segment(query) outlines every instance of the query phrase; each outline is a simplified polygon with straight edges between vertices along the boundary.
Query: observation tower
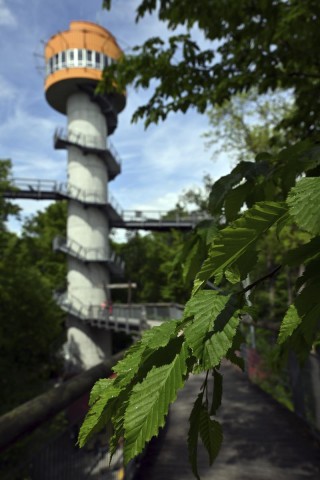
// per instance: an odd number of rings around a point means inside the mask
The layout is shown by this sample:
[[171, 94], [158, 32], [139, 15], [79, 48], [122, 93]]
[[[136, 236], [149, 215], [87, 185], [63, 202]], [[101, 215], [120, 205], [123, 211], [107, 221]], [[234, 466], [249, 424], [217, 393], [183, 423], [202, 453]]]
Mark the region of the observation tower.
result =
[[116, 130], [118, 113], [125, 107], [126, 99], [125, 94], [96, 94], [95, 90], [102, 76], [103, 69], [119, 59], [123, 53], [109, 30], [87, 21], [72, 21], [68, 31], [60, 32], [50, 38], [45, 47], [46, 74], [45, 85], [45, 95], [50, 106], [67, 117], [67, 126], [56, 130], [54, 137], [54, 145], [56, 149], [67, 149], [67, 182], [60, 191], [68, 201], [67, 239], [57, 238], [54, 244], [55, 249], [66, 252], [68, 261], [67, 290], [63, 296], [58, 297], [58, 302], [64, 310], [68, 312], [67, 329], [69, 359], [76, 367], [87, 369], [112, 355], [112, 325], [104, 321], [105, 328], [99, 328], [99, 318], [110, 316], [110, 302], [108, 286], [111, 274], [119, 273], [121, 265], [111, 251], [109, 244], [109, 225], [118, 215], [108, 196], [108, 182], [115, 178], [121, 171], [120, 163], [106, 140]]

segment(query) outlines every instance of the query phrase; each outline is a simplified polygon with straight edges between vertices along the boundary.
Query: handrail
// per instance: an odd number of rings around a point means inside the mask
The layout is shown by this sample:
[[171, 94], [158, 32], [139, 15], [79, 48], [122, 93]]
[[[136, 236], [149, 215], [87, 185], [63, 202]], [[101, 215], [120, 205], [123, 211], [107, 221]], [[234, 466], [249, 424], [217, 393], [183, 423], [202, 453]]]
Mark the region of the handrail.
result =
[[73, 144], [89, 148], [93, 148], [97, 150], [106, 151], [106, 144], [102, 145], [101, 144], [99, 137], [95, 135], [85, 134], [81, 132], [77, 132], [71, 129], [67, 129], [62, 127], [57, 127], [54, 134], [54, 140], [60, 139], [64, 141], [67, 141]]
[[162, 210], [123, 210], [123, 220], [126, 222], [130, 222], [130, 221], [142, 223], [152, 222], [152, 221], [165, 224], [165, 223], [172, 222], [176, 223], [189, 222], [197, 223], [202, 220], [210, 219], [209, 214], [202, 212], [181, 213], [175, 212], [169, 212]]
[[115, 199], [111, 193], [109, 191], [108, 198], [108, 202], [113, 208], [120, 217], [123, 218], [124, 211], [123, 210], [119, 203]]
[[[310, 429], [311, 432], [319, 441], [320, 437], [320, 419], [316, 412], [320, 410], [316, 403], [310, 402], [310, 398], [317, 399], [320, 386], [319, 376], [320, 366], [320, 353], [310, 352], [304, 367], [300, 364], [294, 352], [290, 350], [286, 365], [276, 372], [270, 377], [270, 371], [272, 371], [272, 367], [269, 362], [264, 363], [268, 355], [266, 349], [263, 349], [254, 338], [259, 336], [258, 330], [264, 330], [268, 334], [265, 340], [271, 348], [276, 344], [279, 328], [275, 323], [266, 323], [268, 324], [256, 323], [245, 319], [240, 322], [253, 329], [255, 335], [250, 334], [250, 339], [243, 350], [243, 355], [246, 365], [246, 372], [250, 380], [257, 384], [264, 390], [268, 384], [267, 392], [276, 398], [277, 401], [284, 403], [283, 399], [286, 398], [286, 408], [290, 402], [294, 413], [303, 420]], [[284, 389], [280, 397], [279, 390], [280, 385]], [[277, 384], [277, 390], [273, 387]]]
[[74, 199], [88, 203], [106, 205], [107, 203], [106, 198], [103, 198], [94, 191], [88, 191], [68, 182], [58, 184], [56, 188], [56, 192], [68, 197]]
[[74, 130], [68, 129], [61, 127], [55, 129], [54, 140], [60, 139], [72, 143], [81, 147], [93, 148], [97, 150], [105, 151], [109, 151], [114, 158], [117, 163], [121, 168], [122, 161], [120, 156], [114, 146], [110, 141], [106, 144], [102, 146], [98, 136], [95, 135], [85, 134], [81, 132], [75, 132]]
[[[117, 266], [124, 270], [125, 267], [125, 263], [109, 246], [109, 250], [103, 247], [99, 248], [89, 247], [85, 247], [75, 240], [68, 238], [68, 240], [61, 236], [56, 236], [53, 241], [53, 249], [55, 250], [59, 249], [60, 250], [68, 251], [87, 261], [104, 261], [113, 262]], [[91, 251], [94, 255], [90, 255]]]
[[87, 321], [94, 320], [102, 321], [107, 323], [112, 322], [117, 322], [117, 318], [125, 318], [129, 321], [139, 321], [144, 322], [146, 318], [146, 314], [144, 305], [128, 305], [114, 304], [112, 307], [112, 312], [100, 305], [94, 305], [90, 304], [88, 305], [83, 302], [77, 297], [71, 294], [54, 292], [54, 297], [56, 301], [61, 308], [71, 311], [80, 318]]
[[22, 178], [17, 177], [19, 178], [10, 178], [10, 186], [12, 186], [16, 188], [21, 189], [25, 188], [31, 191], [35, 190], [36, 191], [41, 191], [42, 186], [46, 187], [49, 191], [55, 192], [57, 188], [58, 182], [53, 180], [39, 179], [28, 178], [20, 177]]
[[94, 204], [103, 206], [109, 204], [123, 220], [124, 224], [127, 222], [133, 222], [139, 224], [146, 224], [154, 222], [160, 225], [165, 225], [171, 222], [177, 225], [187, 223], [194, 225], [203, 220], [209, 220], [212, 218], [208, 213], [202, 212], [179, 213], [162, 210], [123, 210], [113, 196], [109, 192], [108, 197], [103, 198], [94, 191], [88, 191], [70, 183], [47, 180], [27, 178], [11, 178], [12, 187], [20, 189], [25, 189], [29, 191], [36, 191], [40, 193], [45, 190], [65, 197], [74, 199], [89, 204]]
[[108, 197], [103, 198], [94, 191], [88, 191], [68, 182], [64, 182], [56, 185], [55, 191], [60, 194], [87, 204], [106, 205], [110, 204], [117, 214], [121, 217], [123, 216], [123, 211], [119, 203], [115, 199], [112, 194], [108, 193]]

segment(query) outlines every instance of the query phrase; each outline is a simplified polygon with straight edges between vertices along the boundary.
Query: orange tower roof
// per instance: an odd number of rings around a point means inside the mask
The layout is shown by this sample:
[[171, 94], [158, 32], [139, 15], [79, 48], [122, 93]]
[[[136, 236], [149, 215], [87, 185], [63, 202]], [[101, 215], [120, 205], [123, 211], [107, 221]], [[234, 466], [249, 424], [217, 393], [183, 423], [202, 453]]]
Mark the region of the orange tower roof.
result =
[[[71, 21], [69, 30], [58, 33], [50, 38], [45, 47], [46, 74], [45, 85], [45, 92], [48, 103], [54, 108], [62, 113], [66, 113], [66, 104], [68, 96], [78, 91], [84, 85], [96, 85], [102, 79], [102, 70], [113, 62], [118, 60], [123, 54], [114, 37], [108, 30], [91, 22], [83, 21]], [[117, 111], [121, 111], [125, 105], [125, 95], [112, 95], [112, 102]]]

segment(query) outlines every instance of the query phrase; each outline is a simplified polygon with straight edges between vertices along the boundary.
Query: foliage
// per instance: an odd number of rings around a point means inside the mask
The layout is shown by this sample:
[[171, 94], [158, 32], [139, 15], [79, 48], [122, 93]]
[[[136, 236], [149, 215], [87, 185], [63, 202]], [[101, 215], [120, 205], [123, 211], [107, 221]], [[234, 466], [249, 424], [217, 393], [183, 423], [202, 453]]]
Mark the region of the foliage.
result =
[[195, 209], [197, 212], [208, 213], [208, 197], [211, 190], [213, 184], [213, 180], [209, 174], [205, 174], [203, 178], [203, 187], [194, 187], [190, 189], [183, 191], [179, 198], [178, 206], [184, 210], [190, 210], [191, 207]]
[[[136, 303], [147, 302], [173, 302], [183, 303], [187, 300], [192, 286], [191, 281], [185, 284], [182, 278], [180, 268], [174, 269], [175, 263], [175, 258], [182, 244], [183, 244], [187, 235], [182, 232], [176, 231], [172, 231], [167, 233], [156, 232], [145, 235], [138, 233], [129, 233], [126, 243], [120, 244], [113, 243], [113, 247], [125, 262], [125, 277], [131, 281], [137, 283], [137, 288], [132, 291], [131, 296], [131, 301]], [[128, 292], [116, 291], [113, 292], [113, 301], [120, 301], [127, 302]]]
[[[319, 287], [319, 216], [315, 203], [319, 190], [319, 145], [307, 137], [319, 133], [319, 102], [314, 98], [318, 81], [319, 30], [320, 4], [312, 0], [301, 3], [297, 0], [264, 2], [208, 0], [200, 3], [181, 0], [142, 0], [137, 10], [137, 19], [157, 9], [160, 20], [166, 21], [170, 30], [182, 25], [187, 29], [186, 34], [174, 35], [165, 43], [161, 38], [152, 38], [136, 49], [134, 54], [123, 59], [104, 75], [104, 89], [124, 88], [129, 84], [146, 89], [156, 79], [156, 87], [148, 103], [137, 110], [134, 119], [145, 118], [146, 125], [163, 120], [172, 110], [185, 112], [191, 107], [203, 113], [208, 106], [222, 105], [235, 95], [256, 88], [259, 94], [280, 88], [292, 90], [294, 101], [293, 111], [280, 122], [284, 133], [305, 139], [277, 152], [258, 153], [254, 161], [242, 161], [228, 174], [213, 184], [209, 201], [209, 210], [218, 223], [212, 229], [197, 230], [179, 257], [185, 279], [195, 277], [193, 289], [182, 320], [166, 323], [145, 333], [139, 342], [129, 349], [125, 357], [115, 369], [116, 378], [108, 382], [95, 398], [80, 433], [79, 441], [82, 446], [99, 423], [100, 401], [105, 395], [104, 421], [110, 420], [115, 430], [111, 443], [113, 451], [120, 439], [124, 439], [125, 462], [143, 450], [145, 443], [161, 428], [170, 403], [190, 374], [206, 372], [205, 380], [191, 412], [188, 440], [189, 456], [193, 472], [198, 479], [196, 456], [199, 435], [208, 451], [210, 464], [216, 456], [222, 441], [221, 428], [214, 416], [221, 401], [220, 365], [223, 357], [242, 367], [238, 352], [243, 339], [238, 328], [243, 315], [254, 315], [254, 310], [246, 304], [254, 289], [283, 269], [293, 267], [299, 274], [286, 312], [283, 317], [278, 340], [281, 355], [294, 351], [301, 362], [306, 359], [318, 335], [320, 310], [317, 298]], [[285, 244], [284, 233], [293, 226], [304, 238], [303, 243], [278, 256], [280, 263], [256, 277], [259, 254], [265, 238], [271, 235]], [[192, 37], [193, 26], [198, 26], [210, 43], [210, 48], [202, 51]], [[215, 380], [212, 402], [209, 402], [208, 384], [210, 370]], [[95, 415], [99, 421], [90, 422]], [[110, 8], [111, 0], [104, 4]]]
[[[183, 320], [173, 321], [145, 333], [140, 341], [130, 349], [119, 367], [115, 367], [116, 378], [105, 383], [96, 395], [80, 433], [80, 446], [90, 437], [99, 422], [103, 411], [104, 421], [111, 420], [115, 430], [113, 446], [123, 437], [126, 462], [143, 450], [145, 442], [155, 436], [162, 425], [170, 403], [175, 399], [177, 390], [181, 388], [190, 373], [207, 372], [202, 391], [196, 400], [190, 419], [190, 428], [188, 441], [190, 458], [194, 474], [198, 478], [196, 463], [196, 446], [199, 434], [208, 450], [211, 463], [218, 452], [222, 438], [221, 427], [211, 417], [215, 414], [220, 401], [222, 386], [213, 390], [219, 399], [213, 398], [213, 408], [208, 404], [208, 371], [219, 372], [221, 361], [225, 357], [240, 365], [240, 360], [237, 354], [241, 340], [239, 329], [240, 318], [246, 311], [246, 293], [272, 274], [268, 272], [265, 277], [256, 279], [246, 289], [241, 284], [258, 261], [254, 251], [259, 249], [259, 240], [273, 227], [278, 225], [279, 232], [286, 223], [291, 224], [293, 219], [298, 227], [312, 235], [311, 243], [317, 241], [313, 218], [307, 214], [313, 211], [313, 202], [304, 198], [314, 198], [318, 190], [318, 178], [309, 178], [306, 192], [304, 178], [289, 190], [288, 201], [274, 202], [266, 201], [256, 203], [231, 224], [215, 232], [211, 239], [207, 257], [195, 279], [193, 293], [185, 308]], [[307, 277], [303, 291], [299, 291], [293, 304], [284, 318], [280, 331], [279, 341], [294, 350], [302, 359], [308, 354], [318, 327], [319, 307], [312, 302], [319, 287], [319, 278]], [[312, 244], [309, 249], [304, 246], [303, 262], [307, 264], [318, 259]], [[303, 198], [306, 215], [301, 219], [298, 213]], [[207, 280], [213, 280], [216, 290], [207, 290]], [[313, 156], [304, 162], [306, 168], [316, 162]], [[283, 264], [293, 262], [289, 251]], [[224, 193], [224, 205], [232, 191]], [[301, 153], [300, 144], [295, 148]], [[186, 255], [192, 255], [192, 247]], [[292, 322], [292, 310], [296, 318]], [[298, 167], [292, 164], [295, 173]], [[294, 218], [289, 217], [291, 211]], [[306, 150], [302, 149], [303, 157]]]
[[[262, 328], [257, 327], [255, 330], [255, 350], [253, 351], [255, 356], [255, 364], [251, 370], [250, 379], [271, 395], [280, 403], [286, 406], [289, 410], [293, 411], [292, 392], [290, 388], [290, 377], [288, 369], [278, 368], [281, 357], [281, 346], [276, 345], [276, 330], [272, 331], [262, 327]], [[244, 332], [249, 338], [250, 334], [247, 327], [243, 325]]]
[[66, 264], [65, 255], [61, 253], [53, 251], [53, 239], [58, 236], [66, 237], [67, 203], [62, 201], [51, 204], [43, 211], [38, 212], [24, 223], [23, 228], [22, 236], [30, 256], [30, 259], [37, 268], [40, 273], [44, 276], [49, 283], [52, 289], [62, 288], [65, 282], [66, 274]]
[[[165, 119], [170, 112], [185, 112], [192, 107], [201, 113], [217, 105], [221, 106], [236, 94], [256, 88], [259, 94], [279, 89], [292, 92], [295, 100], [295, 108], [291, 115], [281, 121], [284, 127], [302, 138], [319, 133], [319, 118], [320, 102], [314, 93], [318, 90], [320, 78], [318, 70], [319, 61], [319, 32], [320, 4], [315, 0], [291, 0], [287, 2], [280, 0], [264, 1], [242, 0], [241, 5], [233, 0], [208, 0], [200, 2], [191, 2], [187, 0], [141, 0], [137, 10], [137, 22], [147, 14], [157, 11], [159, 19], [173, 32], [178, 27], [185, 29], [185, 33], [171, 36], [167, 42], [159, 37], [151, 37], [143, 45], [135, 47], [131, 55], [126, 55], [119, 64], [105, 72], [104, 82], [107, 89], [114, 89], [113, 74], [121, 91], [130, 84], [137, 88], [146, 88], [155, 84], [155, 89], [148, 102], [135, 112], [134, 119], [144, 118], [146, 125]], [[202, 32], [207, 41], [203, 50], [198, 39], [196, 26]], [[112, 1], [104, 1], [105, 7], [110, 8]]]
[[59, 367], [56, 354], [62, 340], [62, 319], [61, 312], [52, 299], [52, 291], [50, 285], [28, 258], [22, 241], [12, 234], [8, 233], [6, 240], [2, 244], [2, 257], [0, 263], [0, 302], [1, 306], [0, 319], [0, 338], [1, 360], [0, 376], [1, 380], [1, 410], [4, 412], [42, 392], [48, 386], [48, 380], [57, 374]]
[[[0, 348], [1, 352], [0, 379], [1, 412], [4, 412], [42, 392], [48, 386], [48, 382], [58, 373], [60, 366], [56, 354], [63, 340], [62, 327], [62, 315], [60, 310], [55, 304], [52, 297], [52, 284], [50, 276], [40, 267], [46, 260], [45, 250], [41, 247], [45, 239], [39, 236], [36, 245], [36, 236], [22, 238], [8, 231], [4, 223], [0, 230], [0, 244], [1, 248], [0, 271]], [[20, 210], [1, 196], [0, 213], [5, 219], [8, 214], [15, 214]], [[9, 181], [10, 175], [10, 163], [6, 161], [0, 161], [1, 184], [4, 188]], [[34, 226], [37, 221], [33, 220]]]
[[213, 150], [213, 160], [217, 154], [222, 153], [231, 152], [233, 160], [235, 159], [237, 163], [244, 161], [253, 161], [258, 154], [263, 152], [276, 153], [281, 147], [283, 148], [288, 142], [288, 134], [278, 125], [282, 120], [289, 117], [293, 110], [292, 103], [287, 97], [279, 92], [262, 96], [254, 89], [247, 92], [243, 92], [236, 95], [229, 100], [224, 102], [219, 108], [218, 106], [208, 111], [210, 130], [204, 134], [207, 148]]
[[20, 210], [20, 208], [8, 201], [2, 196], [2, 192], [6, 191], [6, 189], [10, 186], [11, 164], [11, 160], [5, 160], [1, 159], [0, 162], [0, 231], [4, 231], [5, 227], [5, 223], [7, 220], [9, 215], [17, 216]]

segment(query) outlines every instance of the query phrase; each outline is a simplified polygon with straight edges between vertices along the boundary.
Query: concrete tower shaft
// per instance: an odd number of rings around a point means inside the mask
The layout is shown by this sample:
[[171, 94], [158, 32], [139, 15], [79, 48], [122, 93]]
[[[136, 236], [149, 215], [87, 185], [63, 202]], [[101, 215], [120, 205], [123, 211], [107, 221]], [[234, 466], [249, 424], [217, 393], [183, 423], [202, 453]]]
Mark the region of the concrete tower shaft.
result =
[[[93, 251], [105, 258], [109, 258], [109, 228], [108, 219], [104, 211], [94, 206], [89, 206], [76, 200], [70, 199], [68, 206], [67, 237], [70, 245], [77, 242], [88, 251]], [[94, 194], [100, 199], [106, 203], [108, 197], [107, 193], [108, 172], [104, 161], [95, 154], [85, 154], [77, 147], [69, 146], [68, 151], [68, 182], [78, 190], [83, 190], [88, 198]], [[101, 149], [105, 149], [105, 139], [107, 134], [105, 119], [98, 105], [90, 101], [88, 95], [82, 92], [72, 94], [67, 100], [68, 131], [86, 139], [86, 146], [92, 144]], [[77, 259], [69, 258], [68, 281], [70, 298], [80, 298], [87, 309], [92, 305], [99, 305], [106, 301], [106, 288], [109, 278], [107, 269], [102, 265], [88, 263], [84, 264]]]
[[117, 126], [117, 115], [125, 106], [125, 95], [118, 94], [106, 95], [96, 95], [95, 90], [105, 68], [121, 57], [122, 53], [113, 36], [104, 28], [89, 22], [71, 22], [69, 30], [54, 35], [48, 42], [45, 48], [46, 69], [45, 92], [48, 103], [56, 110], [67, 115], [67, 128], [64, 133], [55, 135], [55, 148], [66, 148], [68, 153], [67, 189], [69, 193], [67, 227], [67, 239], [57, 247], [68, 254], [67, 290], [64, 305], [69, 313], [68, 324], [68, 351], [71, 362], [77, 367], [88, 369], [112, 354], [111, 332], [107, 330], [101, 331], [84, 320], [96, 319], [108, 314], [108, 287], [112, 262], [109, 244], [109, 221], [107, 213], [108, 197], [108, 182], [120, 172], [120, 168], [115, 170], [116, 161], [111, 159], [106, 140]]

